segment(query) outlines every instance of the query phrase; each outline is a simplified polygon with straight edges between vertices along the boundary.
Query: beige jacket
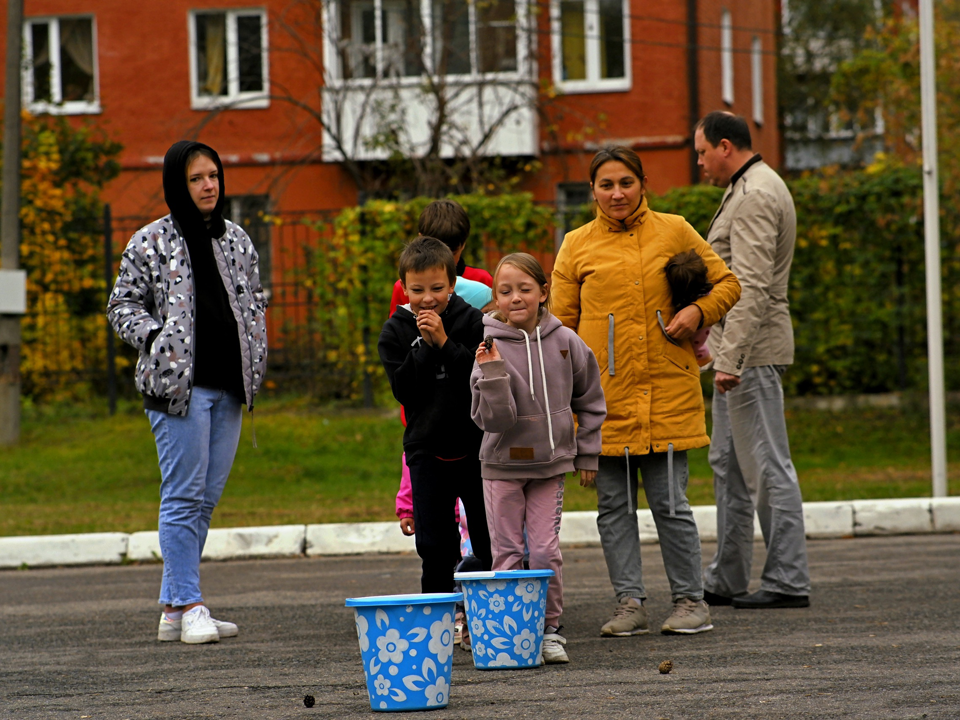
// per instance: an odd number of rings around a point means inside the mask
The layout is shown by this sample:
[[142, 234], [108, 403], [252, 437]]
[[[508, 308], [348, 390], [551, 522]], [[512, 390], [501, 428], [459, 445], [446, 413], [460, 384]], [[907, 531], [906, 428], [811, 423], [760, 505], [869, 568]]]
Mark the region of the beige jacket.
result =
[[787, 294], [796, 235], [796, 215], [793, 201], [787, 186], [777, 173], [760, 160], [749, 167], [727, 190], [708, 230], [706, 241], [738, 278], [742, 289], [739, 301], [711, 331], [707, 342], [714, 359], [713, 369], [740, 377], [744, 367], [792, 364], [794, 356], [794, 341]]

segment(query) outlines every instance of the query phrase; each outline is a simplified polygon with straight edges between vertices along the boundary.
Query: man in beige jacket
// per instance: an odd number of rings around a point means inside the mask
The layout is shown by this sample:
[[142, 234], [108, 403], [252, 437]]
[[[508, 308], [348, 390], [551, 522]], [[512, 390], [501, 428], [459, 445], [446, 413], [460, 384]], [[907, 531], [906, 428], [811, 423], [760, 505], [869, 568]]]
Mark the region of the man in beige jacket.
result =
[[[743, 290], [740, 300], [712, 330], [708, 342], [714, 361], [716, 391], [712, 407], [713, 427], [709, 459], [714, 473], [718, 543], [716, 555], [704, 572], [704, 599], [711, 605], [730, 605], [740, 608], [808, 607], [810, 590], [801, 493], [790, 454], [783, 407], [782, 374], [793, 361], [794, 343], [787, 294], [796, 234], [796, 216], [793, 200], [783, 180], [752, 151], [749, 127], [743, 118], [724, 112], [711, 112], [698, 123], [695, 133], [695, 149], [708, 182], [727, 189], [707, 233], [707, 241], [739, 279]], [[767, 553], [759, 591], [747, 595], [753, 551], [754, 510], [759, 518]]]

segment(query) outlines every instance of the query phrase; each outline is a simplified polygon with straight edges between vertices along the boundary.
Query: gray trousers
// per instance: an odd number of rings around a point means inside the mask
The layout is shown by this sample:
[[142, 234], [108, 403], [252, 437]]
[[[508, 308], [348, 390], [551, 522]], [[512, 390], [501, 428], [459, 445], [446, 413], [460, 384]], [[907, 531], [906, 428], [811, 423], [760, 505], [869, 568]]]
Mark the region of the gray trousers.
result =
[[629, 457], [629, 464], [625, 457], [601, 455], [595, 483], [598, 495], [598, 528], [610, 578], [618, 599], [626, 597], [645, 598], [636, 505], [638, 489], [637, 471], [639, 470], [647, 500], [657, 527], [661, 551], [673, 601], [683, 598], [702, 599], [701, 550], [699, 535], [686, 495], [688, 468], [686, 451], [673, 454], [674, 483], [673, 494], [675, 515], [670, 514], [670, 488], [668, 482], [668, 461], [666, 452]]
[[768, 556], [761, 577], [761, 589], [788, 595], [809, 595], [810, 589], [801, 493], [796, 472], [791, 459], [784, 414], [781, 378], [785, 366], [761, 366], [744, 369], [739, 386], [723, 394], [715, 393], [713, 401], [713, 429], [709, 459], [714, 474], [718, 544], [716, 555], [704, 572], [704, 588], [719, 595], [733, 597], [748, 593], [752, 560], [755, 510], [758, 516]]

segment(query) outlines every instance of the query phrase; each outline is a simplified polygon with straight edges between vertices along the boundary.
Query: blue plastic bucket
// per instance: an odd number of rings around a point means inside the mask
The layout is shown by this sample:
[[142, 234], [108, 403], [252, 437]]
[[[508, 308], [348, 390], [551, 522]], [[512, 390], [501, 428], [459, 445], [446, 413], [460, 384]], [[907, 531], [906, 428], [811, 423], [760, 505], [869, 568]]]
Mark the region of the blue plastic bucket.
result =
[[371, 708], [375, 711], [404, 711], [442, 708], [448, 705], [452, 665], [455, 606], [462, 598], [461, 593], [439, 593], [379, 596], [346, 599], [346, 607], [353, 607]]
[[465, 573], [455, 573], [454, 577], [460, 583], [464, 593], [464, 602], [471, 639], [472, 653], [476, 669], [519, 669], [537, 667], [543, 663], [541, 654], [544, 628], [544, 615], [549, 578], [555, 574], [552, 570], [511, 570]]

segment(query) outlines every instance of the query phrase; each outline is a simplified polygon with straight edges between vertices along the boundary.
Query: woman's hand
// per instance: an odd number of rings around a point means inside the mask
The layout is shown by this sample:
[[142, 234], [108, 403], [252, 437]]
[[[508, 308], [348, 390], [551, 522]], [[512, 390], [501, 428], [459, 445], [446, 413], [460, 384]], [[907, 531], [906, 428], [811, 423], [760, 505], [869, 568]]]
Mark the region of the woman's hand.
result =
[[415, 534], [415, 525], [413, 517], [406, 517], [401, 519], [400, 520], [400, 528], [404, 536], [410, 536]]
[[693, 336], [699, 328], [703, 318], [702, 312], [697, 305], [691, 304], [679, 311], [665, 328], [665, 332], [672, 338], [679, 341], [685, 340]]
[[594, 484], [595, 478], [598, 472], [594, 470], [581, 469], [579, 472], [580, 478], [580, 483], [581, 487], [588, 487]]
[[476, 352], [476, 360], [478, 364], [502, 359], [497, 349], [496, 342], [492, 340], [490, 350], [487, 350], [485, 342], [481, 342]]

